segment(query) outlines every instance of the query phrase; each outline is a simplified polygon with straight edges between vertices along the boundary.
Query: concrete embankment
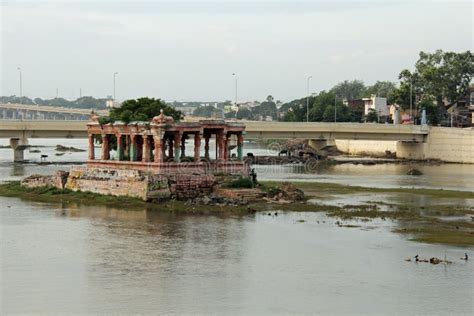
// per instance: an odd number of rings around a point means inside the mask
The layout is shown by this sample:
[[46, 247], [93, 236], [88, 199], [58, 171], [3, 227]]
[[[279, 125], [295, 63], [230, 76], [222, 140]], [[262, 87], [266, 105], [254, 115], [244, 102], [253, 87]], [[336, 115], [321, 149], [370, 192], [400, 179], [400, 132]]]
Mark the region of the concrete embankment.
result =
[[336, 146], [341, 151], [353, 155], [385, 156], [387, 151], [396, 152], [397, 158], [404, 158], [418, 160], [436, 159], [447, 162], [462, 163], [474, 163], [474, 128], [468, 128], [463, 129], [457, 128], [430, 127], [429, 135], [424, 143], [415, 142], [375, 141], [353, 140], [336, 140]]

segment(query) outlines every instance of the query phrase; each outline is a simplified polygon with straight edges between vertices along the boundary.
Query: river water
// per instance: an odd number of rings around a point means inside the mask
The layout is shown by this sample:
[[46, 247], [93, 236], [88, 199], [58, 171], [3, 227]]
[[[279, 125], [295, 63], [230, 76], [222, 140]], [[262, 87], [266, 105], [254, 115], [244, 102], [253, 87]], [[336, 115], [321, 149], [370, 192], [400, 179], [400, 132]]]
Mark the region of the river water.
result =
[[[369, 315], [429, 314], [433, 315], [470, 314], [474, 312], [474, 271], [472, 261], [465, 262], [458, 259], [466, 252], [474, 258], [473, 248], [417, 243], [391, 231], [398, 223], [388, 221], [370, 222], [356, 228], [339, 227], [322, 213], [278, 212], [277, 216], [268, 214], [207, 216], [185, 215], [78, 205], [47, 204], [0, 197], [0, 314], [147, 314], [166, 313], [189, 314], [352, 314]], [[303, 166], [258, 166], [259, 179], [315, 181], [378, 187], [427, 187], [474, 191], [474, 167], [469, 165], [383, 164], [379, 165], [344, 164], [309, 171]], [[49, 174], [59, 169], [68, 169], [69, 165], [12, 164], [10, 149], [0, 149], [0, 181], [17, 179], [35, 173]], [[50, 161], [80, 162], [85, 160], [87, 154], [83, 152], [55, 156], [54, 147], [40, 147], [41, 153], [26, 153], [26, 158], [38, 162], [40, 154], [47, 154]], [[452, 265], [417, 264], [403, 260], [416, 254], [428, 258], [434, 256], [455, 261]], [[85, 141], [69, 140], [32, 140], [38, 144], [53, 146], [57, 144], [85, 148]], [[411, 177], [404, 174], [412, 166], [425, 172], [422, 177]], [[387, 196], [367, 194], [366, 199], [383, 200]], [[346, 199], [362, 199], [359, 195], [332, 201], [343, 204]], [[472, 205], [473, 201], [454, 200], [449, 203]], [[265, 149], [248, 147], [253, 153], [265, 153]]]

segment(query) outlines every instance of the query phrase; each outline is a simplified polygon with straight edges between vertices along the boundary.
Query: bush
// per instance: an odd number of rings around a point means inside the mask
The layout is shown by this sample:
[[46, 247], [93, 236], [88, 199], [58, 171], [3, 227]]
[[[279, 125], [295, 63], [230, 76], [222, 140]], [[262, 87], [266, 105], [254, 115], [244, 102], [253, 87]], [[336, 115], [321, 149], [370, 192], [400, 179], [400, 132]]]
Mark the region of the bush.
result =
[[239, 177], [238, 179], [231, 182], [228, 186], [230, 188], [253, 188], [254, 185], [251, 179], [247, 178]]

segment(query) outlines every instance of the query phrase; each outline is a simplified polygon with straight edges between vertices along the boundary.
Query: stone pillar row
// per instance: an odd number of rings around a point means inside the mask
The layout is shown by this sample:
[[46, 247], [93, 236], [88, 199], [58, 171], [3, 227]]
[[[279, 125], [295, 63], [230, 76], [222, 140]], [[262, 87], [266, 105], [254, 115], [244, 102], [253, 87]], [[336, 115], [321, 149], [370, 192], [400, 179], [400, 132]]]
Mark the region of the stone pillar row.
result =
[[[163, 162], [165, 156], [166, 140], [168, 143], [168, 156], [173, 158], [175, 162], [179, 162], [185, 157], [186, 139], [183, 134], [178, 132], [174, 134], [173, 138], [162, 139], [164, 137], [157, 136], [143, 135], [142, 145], [139, 149], [138, 135], [131, 134], [124, 138], [122, 134], [116, 134], [117, 144], [117, 157], [119, 161], [124, 160], [125, 152], [127, 152], [131, 162], [139, 159], [143, 162], [150, 162], [153, 155], [153, 162]], [[220, 130], [216, 135], [216, 159], [227, 160], [230, 154], [229, 147], [230, 135]], [[210, 157], [209, 150], [210, 134], [206, 134], [194, 133], [194, 162], [200, 161], [200, 151], [202, 139], [204, 136], [204, 157], [208, 160]], [[110, 160], [110, 134], [102, 134], [102, 141], [101, 160]], [[89, 160], [94, 160], [95, 156], [94, 149], [95, 135], [91, 134], [88, 137]], [[243, 155], [243, 137], [242, 133], [237, 133], [237, 145], [238, 159], [242, 161]], [[155, 150], [153, 154], [152, 148], [151, 141], [153, 141]]]

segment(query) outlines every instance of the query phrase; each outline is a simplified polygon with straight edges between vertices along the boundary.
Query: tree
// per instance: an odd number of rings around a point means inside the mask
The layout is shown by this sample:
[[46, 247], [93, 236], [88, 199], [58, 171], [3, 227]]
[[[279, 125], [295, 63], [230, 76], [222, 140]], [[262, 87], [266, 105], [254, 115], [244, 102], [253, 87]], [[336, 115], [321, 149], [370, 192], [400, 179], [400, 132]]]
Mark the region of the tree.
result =
[[173, 108], [160, 99], [159, 99], [145, 97], [143, 98], [127, 100], [122, 103], [121, 107], [113, 108], [110, 112], [109, 117], [100, 119], [102, 123], [118, 121], [123, 121], [124, 123], [128, 123], [132, 121], [149, 121], [154, 117], [160, 115], [161, 110], [163, 110], [164, 114], [172, 117], [177, 122], [183, 118], [182, 112]]
[[387, 98], [388, 105], [393, 103], [393, 96], [394, 92], [397, 88], [396, 84], [390, 81], [377, 81], [374, 85], [370, 86], [368, 86], [365, 92], [365, 97], [370, 97], [371, 95], [375, 95], [378, 97], [382, 97]]
[[208, 106], [201, 106], [197, 108], [193, 111], [193, 116], [210, 117], [214, 116], [213, 115], [217, 110], [216, 108], [210, 105], [206, 105]]
[[420, 52], [418, 60], [415, 65], [415, 70], [412, 72], [406, 69], [401, 72], [399, 76], [401, 82], [399, 90], [396, 94], [397, 100], [406, 107], [406, 100], [409, 104], [409, 88], [411, 84], [414, 91], [411, 96], [416, 95], [420, 100], [433, 99], [441, 112], [441, 114], [445, 114], [446, 110], [462, 98], [468, 93], [470, 83], [474, 75], [474, 55], [469, 51], [460, 53], [452, 52], [446, 52], [438, 50], [433, 53]]
[[277, 116], [277, 109], [276, 104], [272, 101], [264, 101], [259, 105], [252, 108], [252, 113], [254, 118], [259, 118], [257, 117], [262, 116], [264, 118], [268, 116], [272, 116], [272, 119], [276, 120]]
[[344, 98], [349, 100], [362, 98], [366, 92], [366, 88], [363, 81], [359, 80], [354, 80], [350, 81], [346, 80], [344, 81], [339, 83], [331, 89], [331, 92], [335, 94], [340, 98]]
[[245, 108], [240, 108], [238, 112], [236, 113], [235, 117], [238, 119], [251, 119], [252, 117], [252, 113], [249, 109]]
[[365, 121], [368, 122], [378, 122], [378, 116], [376, 110], [372, 108], [371, 107], [368, 111], [368, 113], [365, 117]]

